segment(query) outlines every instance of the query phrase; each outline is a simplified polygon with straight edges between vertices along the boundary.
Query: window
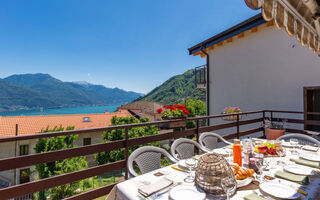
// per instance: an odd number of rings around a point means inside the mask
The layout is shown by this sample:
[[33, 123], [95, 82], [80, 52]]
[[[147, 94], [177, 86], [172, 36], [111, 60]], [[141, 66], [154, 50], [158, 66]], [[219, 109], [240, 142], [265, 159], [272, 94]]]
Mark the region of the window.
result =
[[90, 117], [83, 117], [83, 122], [91, 122]]
[[[304, 120], [311, 120], [309, 121], [316, 120], [320, 120], [320, 115], [306, 114], [308, 112], [320, 112], [320, 86], [315, 86], [313, 87], [304, 87]], [[320, 131], [320, 127], [319, 125], [305, 124], [304, 127], [307, 130], [316, 131]]]
[[83, 141], [83, 146], [90, 145], [91, 145], [91, 138], [84, 138]]
[[20, 156], [24, 155], [28, 155], [29, 153], [29, 145], [20, 145], [19, 148], [19, 154]]
[[30, 169], [28, 168], [24, 169], [21, 169], [20, 172], [20, 184], [21, 184], [25, 183], [30, 182]]

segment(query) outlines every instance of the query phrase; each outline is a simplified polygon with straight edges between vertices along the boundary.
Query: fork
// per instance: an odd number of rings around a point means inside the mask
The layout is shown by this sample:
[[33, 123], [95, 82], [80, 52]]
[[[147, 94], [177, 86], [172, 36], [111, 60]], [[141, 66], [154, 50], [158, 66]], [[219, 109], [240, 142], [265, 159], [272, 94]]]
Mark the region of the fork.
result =
[[264, 194], [259, 194], [258, 192], [254, 190], [253, 192], [257, 195], [268, 200], [274, 200], [274, 199], [268, 196], [262, 195]]

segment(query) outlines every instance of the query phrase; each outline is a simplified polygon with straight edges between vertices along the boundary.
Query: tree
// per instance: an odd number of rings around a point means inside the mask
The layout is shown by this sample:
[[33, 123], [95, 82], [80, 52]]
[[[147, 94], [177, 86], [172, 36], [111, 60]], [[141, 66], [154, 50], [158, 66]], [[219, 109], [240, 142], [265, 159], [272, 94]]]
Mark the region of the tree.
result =
[[[113, 162], [125, 159], [125, 150], [126, 149], [122, 148], [121, 149], [108, 152], [103, 152], [96, 154], [96, 160], [99, 165], [111, 162]], [[148, 126], [136, 127], [129, 129], [128, 134], [129, 138], [132, 138], [158, 134], [159, 132], [156, 126], [152, 125], [154, 126]], [[150, 119], [148, 118], [143, 117], [139, 119], [137, 119], [133, 117], [121, 117], [113, 116], [111, 121], [112, 125], [121, 125], [139, 123], [145, 123], [150, 121]], [[104, 132], [103, 136], [104, 142], [108, 142], [125, 139], [125, 130], [123, 129], [119, 129], [117, 130], [113, 130]], [[151, 144], [143, 144], [145, 145], [140, 145], [132, 147], [129, 147], [129, 154], [130, 154], [136, 149], [142, 146], [149, 145]], [[152, 143], [152, 145], [159, 146], [159, 142], [155, 142], [157, 143]]]
[[[35, 170], [37, 172], [40, 179], [47, 178], [53, 176], [67, 173], [84, 169], [88, 167], [87, 163], [84, 157], [74, 157], [72, 158], [66, 159], [59, 161], [44, 163], [36, 165]], [[37, 142], [35, 148], [36, 153], [40, 153], [53, 151], [75, 147], [74, 142], [79, 135], [69, 135], [67, 136], [61, 136], [46, 138], [40, 138]], [[75, 182], [67, 184], [52, 188], [47, 191], [48, 195], [50, 195], [51, 199], [56, 200], [65, 198], [73, 195], [77, 193], [77, 189], [79, 188], [81, 181], [79, 182]], [[41, 131], [41, 133], [62, 131], [65, 129], [61, 126], [59, 127], [55, 127], [52, 129], [47, 128]], [[46, 200], [46, 192], [42, 190], [39, 194], [39, 199]], [[65, 130], [72, 130], [75, 128], [69, 125]]]
[[185, 102], [184, 101], [180, 104], [184, 104], [186, 105], [188, 112], [189, 110], [189, 116], [187, 117], [193, 117], [206, 115], [206, 103], [199, 99], [188, 99], [185, 104]]
[[[206, 115], [206, 103], [199, 99], [189, 99], [185, 102], [181, 102], [181, 104], [185, 104], [187, 109], [189, 112], [188, 118], [189, 117], [193, 117], [202, 116]], [[187, 128], [195, 128], [195, 121], [188, 121], [187, 124]]]

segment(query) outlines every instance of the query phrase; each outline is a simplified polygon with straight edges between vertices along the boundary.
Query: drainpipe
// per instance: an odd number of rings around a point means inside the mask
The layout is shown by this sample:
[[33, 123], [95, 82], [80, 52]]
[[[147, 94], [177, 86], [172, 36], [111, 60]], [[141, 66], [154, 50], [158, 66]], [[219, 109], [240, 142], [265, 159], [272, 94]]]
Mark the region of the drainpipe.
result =
[[[210, 75], [209, 71], [210, 73], [209, 66], [209, 54], [202, 49], [204, 49], [203, 45], [201, 48], [201, 52], [205, 54], [206, 56], [206, 93], [207, 109], [207, 115], [211, 114], [210, 113], [210, 94], [209, 96], [210, 92], [210, 78], [209, 73]], [[210, 124], [210, 118], [208, 121], [208, 127]]]

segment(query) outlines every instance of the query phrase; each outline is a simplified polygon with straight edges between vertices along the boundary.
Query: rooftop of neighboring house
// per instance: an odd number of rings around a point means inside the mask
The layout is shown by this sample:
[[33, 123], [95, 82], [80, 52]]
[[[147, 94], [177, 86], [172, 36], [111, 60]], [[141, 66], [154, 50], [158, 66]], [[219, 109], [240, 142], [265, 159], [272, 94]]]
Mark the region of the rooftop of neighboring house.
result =
[[16, 124], [18, 124], [18, 135], [27, 135], [36, 133], [41, 132], [42, 129], [46, 129], [47, 127], [52, 128], [61, 126], [65, 128], [68, 126], [73, 126], [77, 129], [96, 128], [101, 127], [105, 127], [111, 125], [111, 120], [112, 116], [116, 116], [121, 117], [132, 116], [127, 110], [119, 110], [111, 114], [107, 112], [99, 114], [86, 114], [64, 115], [53, 115], [31, 116], [22, 116], [4, 117], [0, 117], [0, 137], [4, 137], [15, 136], [16, 128]]
[[135, 101], [121, 106], [120, 109], [126, 109], [137, 112], [139, 109], [141, 113], [148, 114], [155, 114], [157, 113], [156, 110], [163, 107], [164, 106], [160, 104], [155, 102], [139, 101]]

